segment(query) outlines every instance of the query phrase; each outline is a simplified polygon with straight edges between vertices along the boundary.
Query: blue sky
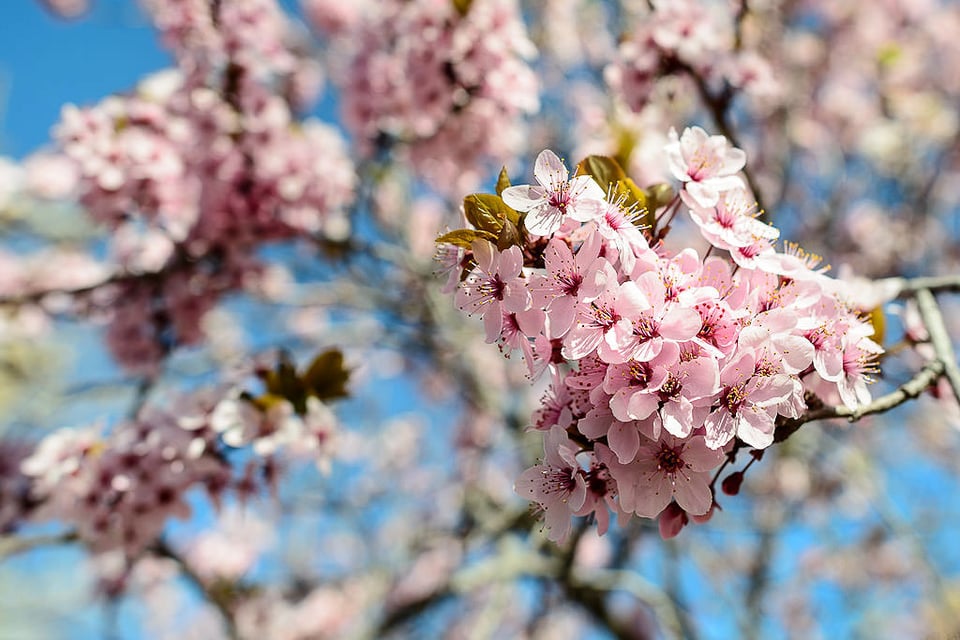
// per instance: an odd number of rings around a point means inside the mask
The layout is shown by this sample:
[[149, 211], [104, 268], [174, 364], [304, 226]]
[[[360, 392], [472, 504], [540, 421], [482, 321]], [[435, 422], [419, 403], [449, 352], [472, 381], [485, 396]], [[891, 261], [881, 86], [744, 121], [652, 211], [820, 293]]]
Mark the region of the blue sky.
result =
[[61, 107], [64, 103], [90, 104], [113, 92], [121, 92], [133, 87], [144, 74], [169, 66], [171, 57], [161, 48], [152, 29], [137, 8], [136, 3], [128, 0], [99, 0], [91, 13], [82, 19], [69, 21], [56, 18], [38, 2], [30, 0], [10, 0], [0, 7], [0, 154], [21, 158], [49, 140], [51, 126], [58, 120]]

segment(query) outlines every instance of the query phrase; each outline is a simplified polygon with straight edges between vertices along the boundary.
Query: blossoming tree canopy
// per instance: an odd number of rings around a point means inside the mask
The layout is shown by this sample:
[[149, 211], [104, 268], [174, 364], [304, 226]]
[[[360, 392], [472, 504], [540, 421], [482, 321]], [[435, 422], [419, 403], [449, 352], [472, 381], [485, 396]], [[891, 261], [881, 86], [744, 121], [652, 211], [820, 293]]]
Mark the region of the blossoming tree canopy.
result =
[[960, 494], [960, 371], [955, 350], [960, 280], [960, 4], [938, 0], [722, 2], [718, 0], [352, 0], [40, 0], [3, 6], [0, 62], [0, 458], [0, 637], [197, 638], [222, 640], [443, 637], [577, 638], [954, 637], [960, 627], [960, 561], [949, 541], [958, 524], [952, 497]]
[[[496, 194], [475, 194], [463, 202], [468, 227], [437, 238], [445, 253], [458, 252], [456, 305], [467, 314], [482, 316], [488, 342], [498, 342], [505, 353], [519, 349], [532, 377], [549, 371], [549, 388], [530, 428], [544, 432], [544, 460], [521, 475], [515, 489], [544, 510], [551, 540], [563, 541], [569, 533], [571, 516], [593, 515], [605, 530], [610, 514], [658, 518], [673, 501], [686, 514], [703, 517], [714, 507], [717, 477], [742, 448], [761, 451], [775, 443], [778, 426], [799, 418], [812, 405], [840, 404], [853, 411], [871, 402], [867, 385], [882, 348], [870, 338], [874, 332], [842, 282], [833, 280], [795, 248], [780, 253], [773, 247], [780, 231], [759, 221], [738, 172], [745, 166], [745, 154], [722, 137], [692, 127], [679, 136], [672, 131], [664, 153], [680, 189], [664, 203], [663, 187], [640, 190], [611, 157], [589, 157], [573, 177], [553, 151], [541, 151], [533, 168], [538, 185], [509, 186], [504, 172]], [[675, 251], [668, 250], [664, 241], [680, 209], [688, 211], [705, 243]], [[678, 527], [660, 527], [676, 534]]]

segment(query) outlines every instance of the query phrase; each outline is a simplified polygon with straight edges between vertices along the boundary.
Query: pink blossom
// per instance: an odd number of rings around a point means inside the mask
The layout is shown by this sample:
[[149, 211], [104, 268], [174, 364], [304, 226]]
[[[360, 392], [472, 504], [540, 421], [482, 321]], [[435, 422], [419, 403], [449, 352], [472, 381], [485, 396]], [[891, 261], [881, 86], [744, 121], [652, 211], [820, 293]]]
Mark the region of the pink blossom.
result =
[[472, 248], [477, 267], [458, 288], [456, 296], [457, 305], [469, 314], [479, 313], [483, 319], [488, 342], [493, 342], [500, 338], [503, 322], [503, 313], [508, 312], [514, 313], [524, 311], [531, 305], [531, 295], [521, 274], [523, 263], [523, 257], [518, 247], [513, 246], [501, 253], [490, 242], [479, 240], [473, 243]]
[[650, 416], [659, 406], [658, 390], [668, 379], [670, 370], [678, 364], [680, 348], [671, 343], [653, 358], [646, 361], [632, 359], [621, 363], [611, 364], [607, 369], [603, 384], [604, 391], [611, 395], [610, 408], [617, 419], [622, 421], [643, 420]]
[[715, 247], [728, 250], [735, 248], [751, 246], [760, 238], [772, 241], [779, 237], [779, 231], [774, 227], [758, 221], [755, 206], [745, 189], [739, 188], [722, 193], [714, 207], [704, 207], [691, 195], [689, 190], [682, 192], [681, 196], [690, 209], [691, 216], [705, 238]]
[[875, 373], [877, 369], [876, 364], [877, 356], [884, 350], [867, 336], [873, 334], [873, 329], [868, 325], [862, 324], [851, 329], [843, 338], [843, 374], [837, 382], [837, 389], [844, 404], [848, 407], [854, 409], [870, 403], [871, 395], [867, 386], [872, 380], [871, 374]]
[[565, 336], [563, 350], [564, 356], [570, 359], [579, 359], [596, 350], [604, 361], [624, 360], [628, 358], [621, 356], [624, 344], [633, 333], [631, 318], [637, 316], [642, 309], [648, 306], [633, 283], [627, 282], [622, 287], [613, 282], [596, 299], [589, 303], [580, 303], [577, 308], [577, 318], [575, 324]]
[[732, 247], [729, 249], [731, 258], [738, 266], [749, 270], [763, 268], [762, 260], [769, 258], [775, 255], [775, 251], [769, 239], [755, 236], [750, 244], [740, 247]]
[[545, 514], [549, 538], [557, 542], [563, 542], [570, 533], [572, 515], [583, 507], [587, 499], [587, 487], [584, 475], [576, 459], [579, 449], [568, 437], [563, 428], [554, 425], [547, 434], [544, 443], [544, 462], [523, 472], [515, 484], [515, 491], [520, 495], [538, 503]]
[[575, 319], [577, 302], [589, 303], [601, 294], [608, 281], [617, 277], [608, 260], [599, 257], [600, 245], [599, 238], [593, 236], [579, 248], [575, 257], [566, 241], [553, 237], [544, 252], [546, 276], [537, 280], [537, 284], [532, 286], [535, 303], [545, 308], [550, 319], [550, 337], [562, 337], [569, 329]]
[[724, 456], [723, 452], [708, 447], [703, 436], [695, 436], [684, 439], [677, 438], [669, 434], [662, 434], [659, 440], [644, 438], [633, 464], [622, 465], [613, 457], [603, 460], [617, 484], [620, 507], [625, 511], [649, 518], [656, 518], [672, 500], [676, 501], [684, 511], [696, 515], [704, 514], [709, 510], [713, 502], [710, 471], [721, 463]]
[[742, 179], [736, 175], [745, 165], [746, 155], [742, 150], [732, 147], [724, 136], [717, 135], [709, 136], [701, 127], [689, 127], [679, 137], [673, 128], [670, 132], [670, 141], [665, 150], [670, 170], [675, 178], [682, 181], [693, 202], [702, 207], [715, 207], [718, 203], [722, 192], [745, 187]]
[[785, 376], [762, 377], [756, 375], [757, 354], [749, 350], [741, 352], [727, 363], [720, 372], [720, 386], [719, 407], [707, 416], [704, 424], [707, 444], [712, 448], [719, 449], [736, 436], [752, 447], [763, 449], [772, 444], [778, 404], [789, 397], [795, 391], [792, 382]]
[[620, 340], [618, 353], [601, 353], [601, 357], [610, 362], [622, 362], [629, 358], [644, 361], [648, 361], [658, 355], [666, 342], [682, 342], [694, 338], [700, 330], [701, 318], [695, 309], [685, 306], [681, 301], [667, 302], [667, 289], [659, 273], [650, 271], [643, 274], [638, 278], [623, 285], [622, 290], [634, 291], [641, 302], [641, 310], [631, 317], [631, 333]]
[[703, 352], [695, 345], [681, 349], [680, 362], [657, 391], [660, 404], [658, 411], [655, 415], [653, 434], [658, 436], [662, 429], [677, 437], [686, 438], [703, 423], [719, 385], [719, 367], [716, 359], [709, 354]]
[[609, 202], [603, 201], [599, 206], [599, 212], [591, 221], [595, 226], [597, 234], [605, 239], [615, 247], [623, 271], [631, 272], [635, 269], [638, 257], [644, 257], [647, 262], [654, 259], [648, 243], [636, 221], [639, 212], [625, 210], [622, 201]]
[[524, 222], [525, 227], [532, 235], [549, 236], [559, 229], [567, 215], [575, 220], [586, 221], [595, 217], [601, 202], [604, 198], [604, 192], [591, 176], [577, 176], [568, 180], [569, 173], [560, 158], [550, 150], [544, 150], [537, 157], [534, 172], [538, 185], [521, 185], [508, 187], [501, 195], [508, 205], [521, 212], [527, 212]]

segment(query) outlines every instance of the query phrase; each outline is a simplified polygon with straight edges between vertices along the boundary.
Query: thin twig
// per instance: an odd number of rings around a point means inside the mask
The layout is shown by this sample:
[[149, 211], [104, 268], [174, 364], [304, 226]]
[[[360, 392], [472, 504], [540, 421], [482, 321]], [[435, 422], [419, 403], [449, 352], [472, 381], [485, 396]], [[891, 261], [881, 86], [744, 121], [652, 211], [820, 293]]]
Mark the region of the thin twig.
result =
[[71, 531], [60, 534], [39, 536], [24, 538], [13, 535], [0, 536], [0, 561], [6, 560], [12, 556], [28, 552], [41, 547], [64, 545], [76, 542], [79, 538], [75, 531]]
[[929, 334], [931, 342], [937, 357], [944, 365], [944, 374], [950, 384], [956, 398], [960, 402], [960, 368], [958, 368], [956, 355], [939, 306], [931, 291], [927, 289], [920, 289], [915, 296], [919, 312]]
[[213, 605], [219, 612], [223, 620], [228, 638], [235, 640], [240, 638], [232, 612], [223, 598], [216, 595], [180, 554], [175, 551], [162, 537], [151, 547], [151, 551], [157, 556], [171, 560], [175, 563], [183, 576], [199, 591], [206, 601]]
[[888, 278], [875, 281], [881, 288], [896, 291], [896, 297], [906, 297], [911, 296], [922, 290], [926, 290], [933, 293], [941, 292], [948, 293], [960, 293], [960, 274], [943, 276], [930, 276], [911, 278]]
[[886, 412], [910, 400], [918, 397], [937, 381], [944, 372], [944, 363], [938, 359], [929, 362], [912, 378], [890, 393], [875, 399], [871, 403], [852, 409], [845, 406], [826, 406], [808, 411], [798, 418], [785, 419], [778, 422], [774, 439], [775, 443], [784, 441], [805, 423], [823, 419], [846, 418], [849, 422], [854, 422], [868, 415]]

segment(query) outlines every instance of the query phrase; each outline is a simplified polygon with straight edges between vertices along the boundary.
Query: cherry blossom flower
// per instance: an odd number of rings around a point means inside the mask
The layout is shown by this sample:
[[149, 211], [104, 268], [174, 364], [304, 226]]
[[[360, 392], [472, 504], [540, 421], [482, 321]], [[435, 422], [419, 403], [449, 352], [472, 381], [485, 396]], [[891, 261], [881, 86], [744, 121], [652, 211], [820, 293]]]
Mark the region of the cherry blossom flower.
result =
[[694, 515], [700, 515], [708, 512], [713, 502], [710, 471], [718, 466], [724, 458], [723, 452], [708, 447], [703, 436], [695, 436], [683, 439], [664, 433], [659, 440], [644, 438], [633, 464], [623, 465], [612, 456], [603, 460], [617, 484], [620, 507], [625, 511], [649, 518], [656, 518], [674, 499], [684, 511]]
[[631, 318], [635, 317], [648, 306], [633, 282], [628, 282], [621, 286], [613, 282], [592, 302], [578, 304], [576, 322], [564, 338], [564, 356], [570, 359], [579, 359], [596, 350], [603, 361], [616, 361], [626, 359], [621, 355], [623, 346], [633, 333]]
[[668, 302], [667, 297], [667, 289], [659, 273], [650, 271], [645, 273], [636, 279], [623, 285], [622, 289], [636, 290], [642, 305], [641, 310], [631, 318], [631, 333], [620, 340], [620, 352], [600, 355], [609, 362], [621, 362], [628, 358], [644, 361], [648, 361], [658, 355], [666, 342], [683, 342], [696, 336], [701, 327], [701, 319], [696, 310], [679, 302]]
[[608, 280], [615, 279], [616, 275], [608, 261], [599, 257], [600, 245], [599, 238], [592, 236], [580, 248], [575, 256], [566, 242], [558, 238], [552, 239], [543, 253], [547, 275], [532, 285], [534, 301], [545, 308], [550, 320], [550, 337], [562, 337], [574, 323], [577, 302], [588, 303], [598, 297], [605, 287]]
[[673, 128], [670, 132], [670, 141], [665, 150], [670, 170], [675, 178], [683, 182], [685, 190], [696, 204], [702, 207], [715, 207], [718, 203], [722, 192], [745, 187], [742, 179], [736, 175], [745, 165], [746, 155], [742, 150], [732, 147], [724, 136], [709, 136], [701, 127], [691, 127], [684, 130], [682, 136], [678, 136]]
[[544, 150], [537, 157], [534, 172], [538, 185], [521, 185], [508, 187], [501, 195], [506, 203], [518, 211], [527, 212], [524, 222], [525, 227], [532, 235], [549, 236], [558, 230], [568, 215], [575, 220], [586, 221], [596, 216], [604, 198], [604, 192], [591, 176], [577, 176], [568, 180], [569, 172], [559, 157], [550, 150]]
[[773, 241], [779, 237], [779, 232], [775, 227], [763, 223], [756, 219], [755, 205], [745, 189], [739, 188], [721, 193], [715, 207], [704, 207], [691, 195], [689, 190], [682, 192], [681, 196], [690, 209], [691, 217], [700, 229], [702, 235], [715, 247], [726, 250], [753, 245], [758, 238]]
[[772, 444], [777, 405], [793, 394], [794, 388], [787, 376], [762, 377], [756, 375], [757, 354], [746, 349], [726, 364], [720, 373], [720, 384], [722, 388], [719, 398], [719, 407], [705, 419], [706, 441], [711, 448], [720, 449], [735, 436], [753, 447], [762, 449]]
[[871, 375], [877, 371], [876, 362], [877, 356], [884, 350], [869, 337], [874, 331], [869, 325], [861, 324], [850, 329], [843, 339], [843, 374], [837, 382], [837, 389], [844, 404], [848, 407], [854, 409], [870, 403], [871, 395], [867, 386], [872, 380]]
[[530, 468], [522, 473], [515, 485], [515, 491], [520, 495], [538, 503], [545, 515], [549, 538], [557, 542], [563, 542], [571, 531], [571, 516], [583, 507], [587, 499], [587, 487], [584, 474], [576, 459], [579, 448], [569, 440], [566, 430], [555, 424], [549, 431], [544, 441], [544, 459], [543, 463]]
[[456, 298], [457, 305], [469, 314], [479, 313], [483, 319], [488, 342], [493, 342], [500, 338], [504, 313], [522, 312], [529, 308], [531, 301], [531, 295], [521, 274], [523, 263], [522, 255], [518, 247], [513, 246], [501, 253], [490, 242], [479, 240], [473, 243], [472, 248], [477, 267], [458, 288]]
[[[730, 148], [724, 138], [688, 128], [682, 139], [674, 133], [667, 152], [688, 164], [681, 196], [706, 239], [727, 254], [703, 258], [691, 247], [672, 253], [662, 242], [652, 249], [619, 203], [602, 200], [574, 214], [568, 175], [556, 156], [541, 154], [537, 175], [540, 187], [525, 185], [503, 197], [517, 207], [550, 219], [548, 237], [525, 237], [500, 255], [486, 240], [473, 244], [477, 267], [459, 287], [458, 304], [473, 313], [495, 308], [484, 318], [488, 341], [499, 340], [502, 350], [521, 349], [532, 372], [550, 369], [554, 377], [534, 414], [531, 429], [543, 433], [546, 461], [523, 473], [516, 489], [544, 509], [551, 539], [563, 540], [570, 531], [570, 517], [593, 515], [604, 528], [611, 512], [659, 519], [663, 536], [673, 536], [690, 521], [707, 521], [713, 508], [709, 471], [719, 465], [736, 437], [739, 445], [761, 450], [773, 444], [778, 417], [798, 418], [807, 410], [808, 394], [854, 407], [869, 401], [867, 386], [879, 346], [869, 339], [873, 328], [849, 309], [850, 292], [827, 277], [814, 258], [790, 246], [781, 254], [771, 244], [780, 231], [758, 221], [737, 172], [743, 165], [743, 152]], [[717, 197], [710, 205], [697, 198], [710, 191]]]

